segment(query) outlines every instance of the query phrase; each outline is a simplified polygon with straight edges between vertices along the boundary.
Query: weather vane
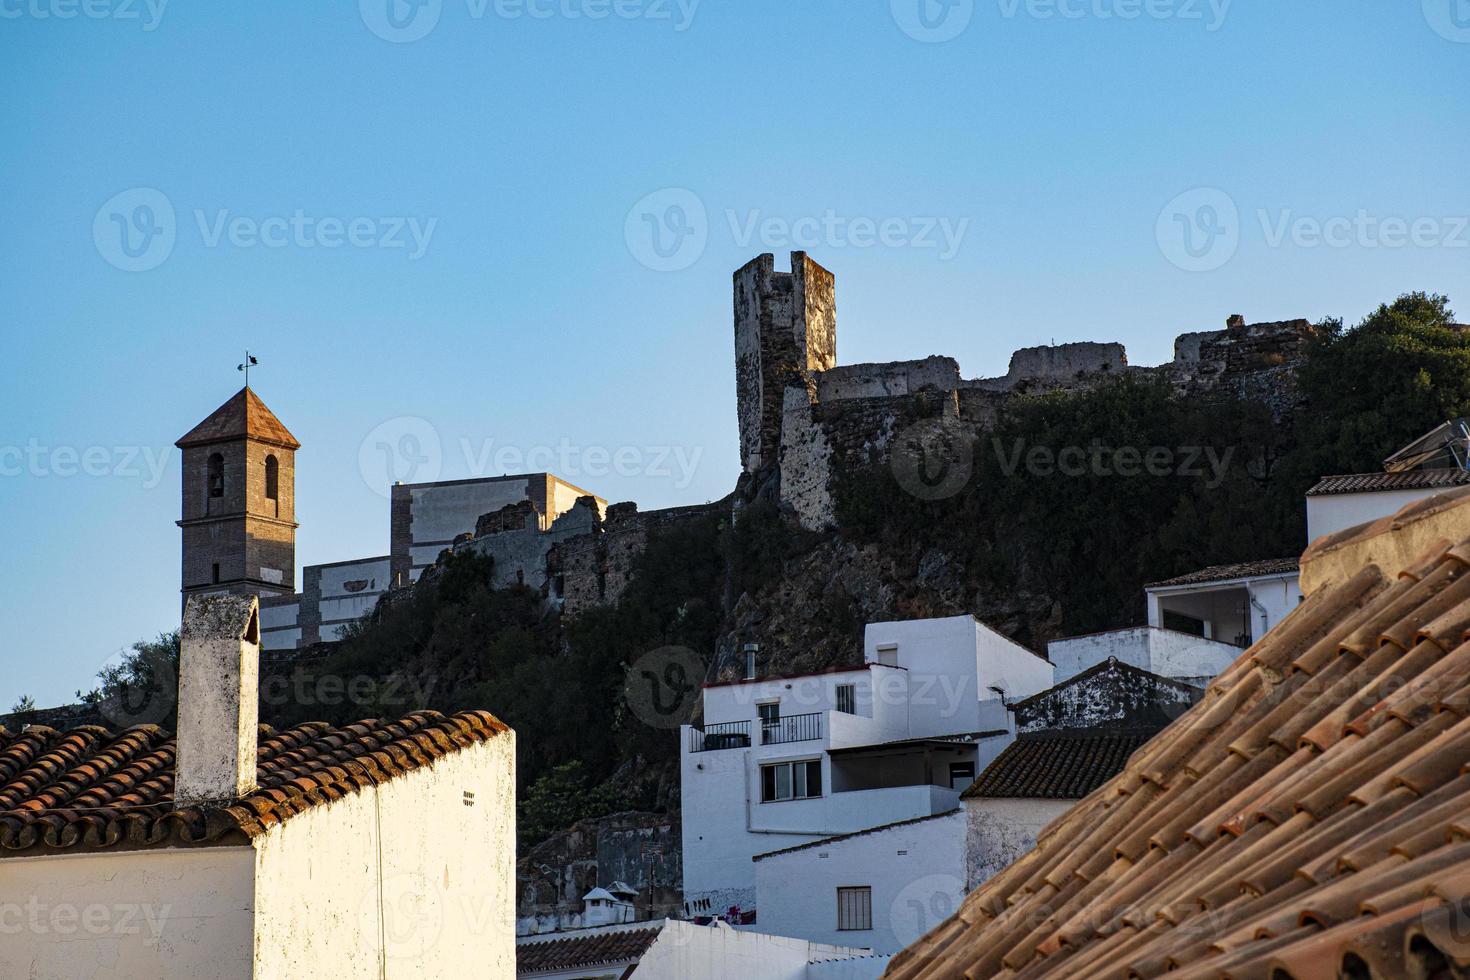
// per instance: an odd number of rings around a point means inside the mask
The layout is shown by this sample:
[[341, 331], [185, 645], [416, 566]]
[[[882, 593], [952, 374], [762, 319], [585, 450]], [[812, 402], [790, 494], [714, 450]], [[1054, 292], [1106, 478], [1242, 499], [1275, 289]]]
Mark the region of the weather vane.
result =
[[249, 388], [249, 374], [251, 366], [259, 365], [256, 357], [252, 356], [248, 350], [245, 351], [245, 360], [237, 366], [237, 370], [243, 372], [245, 376], [245, 387]]

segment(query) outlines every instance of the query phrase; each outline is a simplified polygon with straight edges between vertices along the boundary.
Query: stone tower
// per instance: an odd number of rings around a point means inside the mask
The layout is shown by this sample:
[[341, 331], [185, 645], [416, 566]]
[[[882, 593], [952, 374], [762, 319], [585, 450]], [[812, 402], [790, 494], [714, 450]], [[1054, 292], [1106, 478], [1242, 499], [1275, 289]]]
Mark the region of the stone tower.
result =
[[742, 467], [747, 474], [778, 464], [784, 399], [787, 388], [813, 389], [812, 373], [832, 369], [836, 363], [835, 277], [803, 252], [793, 252], [790, 273], [775, 271], [774, 255], [764, 253], [734, 273], [734, 307], [737, 399]]
[[182, 582], [183, 597], [198, 593], [252, 594], [263, 597], [289, 595], [295, 592], [294, 454], [300, 444], [251, 389], [244, 388], [175, 443], [182, 451]]

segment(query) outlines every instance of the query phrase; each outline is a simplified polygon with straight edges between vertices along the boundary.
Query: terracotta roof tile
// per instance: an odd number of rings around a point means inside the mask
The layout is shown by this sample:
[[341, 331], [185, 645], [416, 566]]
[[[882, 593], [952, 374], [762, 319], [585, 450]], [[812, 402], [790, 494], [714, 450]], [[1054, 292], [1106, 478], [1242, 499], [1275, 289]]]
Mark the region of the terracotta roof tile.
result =
[[1262, 560], [1210, 567], [1163, 581], [1147, 584], [1146, 589], [1205, 583], [1269, 575], [1282, 575], [1297, 572], [1300, 564], [1298, 558]]
[[0, 857], [67, 850], [93, 850], [112, 847], [178, 846], [235, 842], [252, 837], [304, 810], [388, 780], [469, 745], [491, 739], [508, 729], [487, 712], [467, 712], [450, 717], [425, 711], [394, 720], [361, 722], [339, 730], [322, 723], [309, 723], [280, 733], [261, 725], [257, 755], [257, 790], [228, 806], [173, 808], [175, 742], [172, 736], [155, 726], [139, 726], [118, 734], [92, 726], [62, 732], [35, 725], [17, 734], [0, 727]]
[[996, 758], [963, 795], [963, 799], [996, 798], [1081, 799], [1122, 770], [1130, 755], [1149, 740], [1149, 733], [1125, 733], [1085, 730], [1081, 733], [1053, 732], [1021, 735]]
[[1322, 479], [1307, 492], [1308, 497], [1338, 494], [1423, 489], [1444, 489], [1470, 484], [1470, 472], [1454, 468], [1427, 468], [1393, 473], [1386, 472], [1329, 476]]
[[552, 934], [555, 938], [517, 943], [517, 975], [545, 972], [564, 971], [639, 959], [660, 935], [661, 927], [643, 929], [589, 932], [585, 935]]
[[236, 439], [245, 437], [295, 450], [300, 447], [299, 442], [249, 387], [242, 389], [177, 441], [176, 445], [180, 448]]
[[[1118, 772], [1038, 836], [1038, 847], [969, 895], [958, 914], [892, 960], [886, 979], [1093, 977], [1266, 978], [1465, 976], [1470, 962], [1462, 927], [1470, 885], [1470, 586], [1468, 540], [1453, 550], [1440, 541], [1392, 582], [1372, 566], [1319, 590], [1211, 684], [1204, 700], [1122, 762]], [[1396, 535], [1408, 523], [1395, 518], [1351, 533]], [[1040, 752], [1020, 739], [1006, 753]], [[969, 795], [995, 795], [977, 785]]]

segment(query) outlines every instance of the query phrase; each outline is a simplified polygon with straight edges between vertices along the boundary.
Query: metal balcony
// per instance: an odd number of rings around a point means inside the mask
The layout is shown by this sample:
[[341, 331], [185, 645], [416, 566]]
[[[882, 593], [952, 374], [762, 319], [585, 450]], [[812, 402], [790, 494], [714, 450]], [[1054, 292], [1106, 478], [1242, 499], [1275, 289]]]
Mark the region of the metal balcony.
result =
[[694, 753], [739, 748], [749, 748], [751, 744], [749, 721], [706, 725], [703, 729], [691, 728], [689, 751]]
[[785, 717], [775, 721], [763, 721], [761, 725], [761, 745], [769, 745], [818, 740], [822, 739], [822, 713], [812, 713], [808, 714]]

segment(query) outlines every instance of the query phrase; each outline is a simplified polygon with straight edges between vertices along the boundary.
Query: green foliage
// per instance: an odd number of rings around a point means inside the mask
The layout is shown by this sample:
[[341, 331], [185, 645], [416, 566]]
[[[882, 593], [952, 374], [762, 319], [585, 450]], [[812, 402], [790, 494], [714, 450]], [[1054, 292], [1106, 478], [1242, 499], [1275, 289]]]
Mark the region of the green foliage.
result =
[[1322, 475], [1379, 471], [1383, 459], [1445, 420], [1470, 414], [1470, 336], [1450, 326], [1455, 321], [1446, 297], [1414, 292], [1376, 310], [1351, 331], [1331, 330], [1311, 348], [1299, 377], [1306, 410], [1299, 413], [1297, 448], [1289, 467], [1295, 486], [1305, 490]]
[[620, 800], [609, 788], [594, 785], [585, 765], [579, 759], [547, 769], [525, 790], [518, 804], [517, 827], [519, 841], [522, 850], [582, 820], [617, 812]]
[[78, 701], [96, 706], [114, 705], [120, 710], [104, 710], [105, 714], [121, 721], [130, 717], [172, 729], [176, 726], [177, 716], [176, 698], [180, 651], [180, 634], [175, 630], [160, 634], [155, 640], [135, 642], [121, 657], [118, 663], [104, 668], [97, 673], [98, 686], [89, 691], [77, 691]]
[[[1378, 470], [1384, 457], [1447, 418], [1470, 414], [1470, 337], [1455, 329], [1446, 298], [1413, 293], [1380, 308], [1350, 331], [1329, 320], [1309, 346], [1298, 378], [1304, 403], [1290, 432], [1275, 425], [1263, 405], [1224, 399], [1180, 399], [1165, 382], [1128, 377], [1085, 392], [1016, 399], [990, 432], [976, 433], [973, 476], [958, 494], [930, 502], [906, 493], [887, 468], [857, 467], [839, 471], [835, 502], [844, 532], [912, 561], [929, 548], [939, 548], [965, 561], [972, 586], [1000, 596], [1030, 591], [1062, 600], [1061, 633], [1079, 633], [1141, 622], [1143, 584], [1209, 565], [1298, 554], [1305, 545], [1303, 493], [1323, 475]], [[1106, 454], [1100, 469], [1091, 462], [1093, 448], [1173, 452], [1174, 465], [1169, 473], [1119, 476]], [[1033, 450], [1044, 463], [1070, 445], [1090, 455], [1081, 475], [1028, 466]], [[1198, 475], [1181, 472], [1185, 454], [1198, 450]]]
[[11, 713], [17, 716], [19, 721], [24, 722], [28, 721], [30, 717], [34, 715], [37, 707], [34, 698], [30, 695], [21, 695], [11, 708]]

